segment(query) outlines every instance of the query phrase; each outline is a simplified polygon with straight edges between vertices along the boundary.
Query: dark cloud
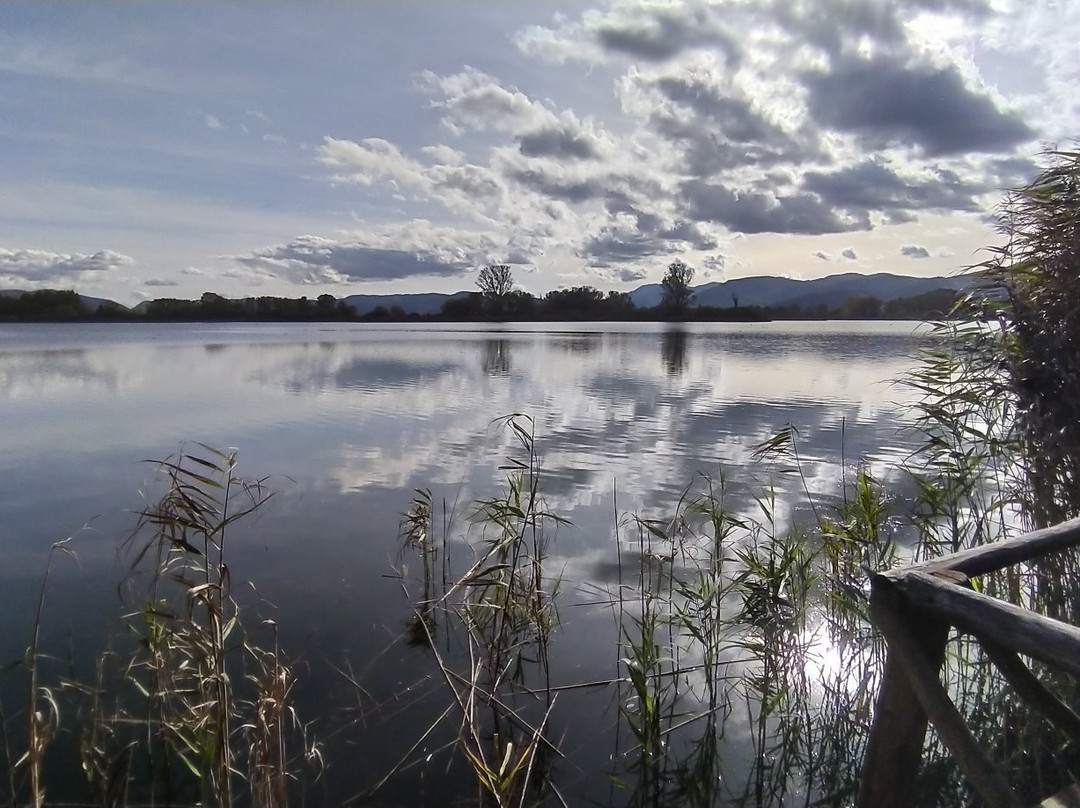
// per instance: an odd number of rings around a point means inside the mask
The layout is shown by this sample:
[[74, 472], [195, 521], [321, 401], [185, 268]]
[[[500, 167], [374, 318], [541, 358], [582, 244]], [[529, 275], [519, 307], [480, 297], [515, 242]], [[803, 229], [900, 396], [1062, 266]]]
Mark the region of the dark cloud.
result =
[[560, 127], [549, 127], [522, 135], [518, 139], [520, 151], [524, 155], [530, 157], [550, 157], [560, 159], [594, 159], [600, 156], [594, 139], [584, 133], [565, 126]]
[[728, 139], [739, 143], [783, 142], [787, 139], [785, 133], [756, 112], [749, 101], [727, 93], [692, 74], [662, 76], [650, 83], [671, 101], [693, 111], [697, 116], [711, 122], [718, 133]]
[[[853, 37], [865, 35], [878, 42], [891, 43], [904, 39], [903, 26], [892, 9], [880, 2], [847, 2], [843, 0], [815, 0], [813, 4], [790, 2], [781, 2], [774, 5], [777, 22], [801, 38], [833, 54], [840, 52]], [[841, 5], [844, 9], [838, 12], [835, 7]]]
[[707, 46], [720, 50], [733, 62], [741, 57], [741, 49], [736, 39], [715, 24], [708, 9], [697, 5], [688, 3], [680, 6], [647, 8], [632, 17], [628, 15], [609, 17], [594, 27], [593, 33], [598, 43], [607, 50], [620, 53], [644, 61], [666, 61], [689, 48]]
[[143, 283], [144, 286], [155, 287], [173, 287], [179, 285], [176, 281], [168, 279], [156, 278], [148, 278]]
[[817, 251], [813, 253], [813, 256], [823, 261], [831, 261], [833, 257], [823, 251]]
[[694, 180], [685, 182], [681, 186], [690, 217], [696, 221], [708, 221], [721, 223], [733, 232], [752, 233], [785, 233], [818, 234], [842, 232], [869, 228], [869, 220], [865, 217], [852, 220], [845, 220], [813, 194], [801, 193], [788, 196], [778, 196], [748, 191], [733, 191], [721, 185]]
[[649, 123], [657, 133], [681, 146], [684, 150], [685, 174], [701, 178], [709, 177], [731, 168], [750, 165], [766, 166], [784, 162], [804, 162], [819, 157], [821, 152], [815, 133], [804, 129], [797, 138], [770, 120], [749, 100], [720, 85], [718, 77], [697, 69], [657, 76], [636, 78], [637, 87], [646, 92], [655, 108], [648, 116]]
[[1004, 151], [1033, 138], [1035, 134], [1019, 116], [998, 109], [991, 97], [969, 90], [955, 65], [944, 68], [909, 65], [893, 57], [881, 56], [873, 59], [846, 58], [838, 61], [838, 66], [830, 72], [806, 73], [802, 78], [808, 90], [808, 110], [819, 124], [859, 136], [868, 148], [881, 148], [896, 144], [918, 147], [931, 156]]
[[922, 246], [914, 245], [903, 245], [900, 250], [901, 254], [907, 257], [917, 259], [925, 259], [930, 257], [930, 253], [928, 249]]
[[698, 223], [685, 221], [678, 221], [674, 225], [659, 230], [657, 235], [667, 240], [683, 241], [688, 243], [694, 250], [708, 250], [715, 249], [718, 245], [716, 239], [703, 231]]
[[1006, 189], [1017, 188], [1027, 184], [1039, 173], [1039, 166], [1035, 161], [1028, 158], [1012, 157], [993, 160], [990, 164], [989, 169], [992, 174], [992, 184], [999, 189]]
[[669, 256], [678, 254], [688, 247], [698, 250], [714, 249], [717, 245], [716, 240], [704, 232], [697, 223], [680, 221], [668, 227], [654, 228], [649, 230], [622, 228], [615, 226], [606, 227], [597, 235], [588, 238], [578, 252], [579, 256], [587, 259], [592, 266], [608, 267], [625, 262], [631, 262], [658, 255]]
[[460, 258], [455, 260], [438, 254], [433, 250], [400, 249], [345, 242], [334, 242], [314, 237], [298, 237], [287, 244], [270, 247], [234, 259], [239, 263], [262, 274], [286, 279], [299, 284], [332, 283], [362, 280], [390, 280], [413, 276], [459, 276], [473, 267], [473, 262]]
[[605, 206], [610, 215], [627, 214], [635, 219], [637, 230], [643, 234], [658, 237], [665, 240], [685, 242], [695, 250], [710, 250], [718, 246], [715, 238], [703, 230], [698, 223], [683, 220], [667, 225], [660, 215], [644, 211], [637, 205], [631, 202], [625, 194], [612, 192], [605, 201]]
[[621, 213], [630, 215], [635, 219], [638, 229], [644, 232], [658, 232], [663, 226], [662, 218], [658, 215], [644, 211], [628, 199], [626, 195], [612, 192], [605, 201], [605, 206], [609, 214], [616, 215]]
[[857, 255], [854, 249], [848, 248], [841, 252], [841, 256], [847, 259], [852, 260], [857, 260]]
[[541, 194], [570, 203], [579, 203], [592, 199], [602, 198], [608, 194], [604, 183], [596, 177], [578, 178], [557, 176], [541, 168], [535, 167], [516, 167], [507, 170], [507, 176], [527, 188]]
[[617, 279], [621, 282], [628, 283], [640, 281], [645, 278], [647, 274], [645, 270], [622, 267], [617, 270], [616, 275]]
[[908, 211], [899, 209], [886, 211], [883, 215], [883, 224], [890, 225], [911, 223], [918, 220], [917, 215]]
[[888, 167], [874, 160], [867, 160], [860, 164], [828, 173], [812, 171], [806, 173], [803, 182], [804, 190], [814, 193], [830, 205], [852, 211], [872, 211], [891, 212], [928, 209], [941, 210], [972, 211], [979, 209], [977, 196], [989, 190], [985, 185], [966, 183], [953, 172], [938, 170], [936, 179], [931, 181], [913, 181], [903, 179]]
[[957, 12], [978, 18], [990, 10], [986, 0], [856, 0], [778, 0], [770, 5], [774, 19], [798, 40], [807, 42], [825, 51], [834, 58], [849, 52], [863, 40], [871, 40], [882, 49], [899, 53], [910, 49], [905, 21], [913, 11]]
[[652, 256], [672, 254], [672, 244], [667, 240], [638, 233], [623, 232], [613, 228], [606, 228], [600, 234], [587, 239], [578, 253], [580, 257], [587, 259], [592, 266], [608, 267], [627, 262], [635, 262]]
[[90, 255], [78, 254], [60, 254], [37, 250], [15, 250], [0, 248], [0, 276], [34, 283], [78, 280], [87, 276], [108, 273], [133, 264], [133, 258], [110, 250], [102, 250]]

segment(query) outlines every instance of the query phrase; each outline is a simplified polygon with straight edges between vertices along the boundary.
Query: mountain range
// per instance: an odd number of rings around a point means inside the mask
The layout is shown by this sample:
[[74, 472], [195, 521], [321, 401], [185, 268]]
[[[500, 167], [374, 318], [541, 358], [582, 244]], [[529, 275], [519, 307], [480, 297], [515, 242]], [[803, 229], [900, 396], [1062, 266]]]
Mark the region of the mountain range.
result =
[[[730, 307], [734, 305], [772, 307], [800, 305], [805, 308], [824, 303], [832, 307], [839, 306], [853, 298], [872, 296], [884, 301], [913, 297], [940, 289], [962, 290], [971, 284], [971, 278], [960, 276], [913, 277], [884, 273], [868, 275], [846, 273], [810, 280], [799, 280], [775, 276], [759, 276], [704, 284], [694, 288], [694, 306]], [[466, 296], [468, 292], [449, 294], [353, 295], [343, 299], [361, 315], [369, 313], [379, 305], [386, 309], [397, 305], [406, 312], [424, 315], [438, 313], [446, 299]], [[661, 284], [646, 284], [630, 292], [630, 298], [638, 308], [652, 308], [662, 300]]]
[[[971, 277], [957, 276], [913, 277], [884, 273], [867, 275], [846, 273], [809, 280], [799, 280], [775, 276], [758, 276], [705, 284], [695, 287], [693, 305], [715, 307], [748, 306], [775, 307], [798, 305], [807, 308], [824, 303], [831, 307], [839, 306], [851, 299], [870, 296], [886, 301], [912, 297], [940, 289], [961, 290], [971, 285]], [[450, 294], [430, 293], [374, 295], [360, 294], [347, 296], [341, 299], [361, 316], [370, 313], [378, 306], [387, 310], [397, 306], [407, 314], [431, 315], [439, 313], [446, 300], [468, 296], [469, 290]], [[660, 303], [663, 293], [661, 284], [646, 284], [629, 292], [630, 298], [638, 308], [650, 308]], [[102, 305], [120, 305], [108, 300], [80, 295], [83, 305], [92, 310]], [[0, 296], [8, 297], [23, 294], [20, 290], [0, 290]], [[141, 303], [133, 309], [136, 313], [146, 306]]]

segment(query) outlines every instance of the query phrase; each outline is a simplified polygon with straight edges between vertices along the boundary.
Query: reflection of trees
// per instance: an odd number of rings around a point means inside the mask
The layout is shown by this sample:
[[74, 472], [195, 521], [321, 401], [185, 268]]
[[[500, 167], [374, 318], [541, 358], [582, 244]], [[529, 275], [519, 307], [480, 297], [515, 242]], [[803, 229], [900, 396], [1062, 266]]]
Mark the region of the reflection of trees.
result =
[[687, 332], [679, 328], [675, 328], [664, 332], [661, 336], [661, 353], [662, 361], [668, 374], [673, 376], [680, 375], [685, 370], [687, 359], [687, 351], [688, 337]]
[[599, 346], [600, 342], [599, 337], [592, 335], [581, 335], [557, 340], [552, 343], [554, 347], [564, 350], [570, 353], [578, 353], [583, 354], [592, 352]]
[[511, 354], [509, 341], [505, 339], [486, 339], [482, 342], [481, 365], [484, 373], [492, 376], [509, 374], [511, 367]]

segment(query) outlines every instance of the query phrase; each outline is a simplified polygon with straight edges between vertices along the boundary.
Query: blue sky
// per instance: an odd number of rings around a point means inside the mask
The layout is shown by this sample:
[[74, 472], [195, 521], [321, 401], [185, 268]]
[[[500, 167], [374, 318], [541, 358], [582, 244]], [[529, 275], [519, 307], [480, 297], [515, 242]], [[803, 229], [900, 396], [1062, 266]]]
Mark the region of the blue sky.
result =
[[447, 291], [472, 288], [479, 265], [508, 261], [520, 286], [535, 292], [581, 284], [624, 290], [660, 278], [667, 263], [679, 256], [697, 269], [696, 283], [767, 273], [807, 278], [847, 271], [943, 275], [980, 259], [979, 248], [995, 240], [990, 215], [1006, 189], [1030, 179], [1045, 143], [1071, 144], [1079, 132], [1079, 3], [988, 0], [723, 0], [692, 2], [360, 2], [356, 3], [7, 3], [0, 5], [0, 288], [69, 288], [130, 303], [149, 297], [193, 297], [209, 290], [232, 296]]

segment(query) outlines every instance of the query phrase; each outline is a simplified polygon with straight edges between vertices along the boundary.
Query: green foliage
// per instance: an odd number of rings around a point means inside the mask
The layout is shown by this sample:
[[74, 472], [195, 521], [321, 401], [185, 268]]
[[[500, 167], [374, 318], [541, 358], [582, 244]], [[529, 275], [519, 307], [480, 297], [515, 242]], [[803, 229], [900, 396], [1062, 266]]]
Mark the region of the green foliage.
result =
[[974, 268], [982, 280], [978, 296], [982, 314], [997, 325], [990, 338], [979, 338], [965, 346], [983, 365], [996, 361], [1002, 375], [996, 391], [1008, 396], [1014, 407], [1013, 418], [1027, 481], [1026, 513], [1036, 526], [1080, 515], [1080, 352], [1077, 347], [1080, 343], [1080, 151], [1050, 151], [1046, 156], [1049, 165], [1027, 186], [1009, 194], [1001, 208], [998, 228], [1006, 242], [990, 249], [991, 257]]

